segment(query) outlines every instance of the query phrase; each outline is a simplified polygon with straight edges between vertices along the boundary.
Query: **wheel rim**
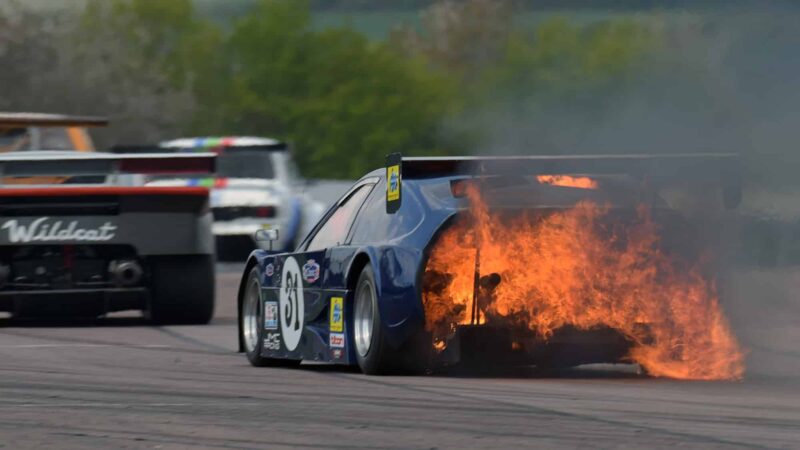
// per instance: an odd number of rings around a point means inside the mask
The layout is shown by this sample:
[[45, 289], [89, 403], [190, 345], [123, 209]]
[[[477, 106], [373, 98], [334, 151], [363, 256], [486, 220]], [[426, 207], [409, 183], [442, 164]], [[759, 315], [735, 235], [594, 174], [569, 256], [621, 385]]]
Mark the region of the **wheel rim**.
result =
[[356, 349], [359, 354], [363, 357], [367, 355], [370, 349], [373, 329], [374, 316], [373, 312], [374, 298], [374, 292], [371, 282], [367, 281], [361, 285], [357, 292], [356, 299], [356, 306], [354, 314], [354, 329]]
[[255, 351], [258, 341], [258, 331], [261, 302], [260, 299], [260, 291], [257, 280], [253, 280], [248, 290], [243, 309], [243, 333], [246, 349], [249, 353]]

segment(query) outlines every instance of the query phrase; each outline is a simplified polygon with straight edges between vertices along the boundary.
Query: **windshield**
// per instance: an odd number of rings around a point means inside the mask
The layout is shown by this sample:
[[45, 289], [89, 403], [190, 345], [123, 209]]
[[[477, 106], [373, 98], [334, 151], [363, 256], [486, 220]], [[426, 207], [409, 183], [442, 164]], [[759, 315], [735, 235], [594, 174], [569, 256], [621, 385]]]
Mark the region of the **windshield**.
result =
[[92, 151], [93, 147], [87, 134], [80, 127], [30, 127], [28, 128], [0, 128], [0, 153], [7, 152], [38, 150], [69, 151], [74, 150]]
[[262, 150], [228, 150], [219, 155], [216, 163], [217, 167], [216, 174], [218, 177], [241, 178], [274, 178], [274, 173], [271, 155], [270, 153]]

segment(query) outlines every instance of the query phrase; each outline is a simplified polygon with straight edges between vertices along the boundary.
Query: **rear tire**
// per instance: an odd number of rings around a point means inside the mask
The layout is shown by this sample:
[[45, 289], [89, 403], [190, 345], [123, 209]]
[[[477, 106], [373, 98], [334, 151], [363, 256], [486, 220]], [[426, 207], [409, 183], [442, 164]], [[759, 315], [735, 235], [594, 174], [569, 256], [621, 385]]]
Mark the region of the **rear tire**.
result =
[[377, 295], [374, 274], [370, 265], [366, 265], [362, 270], [357, 283], [354, 296], [353, 319], [353, 338], [357, 362], [363, 373], [370, 375], [382, 375], [394, 373], [397, 369], [392, 357], [390, 348], [384, 336], [382, 323], [378, 306]]
[[151, 300], [148, 315], [156, 324], [164, 325], [173, 324], [206, 324], [213, 318], [215, 290], [214, 258], [208, 254], [203, 256], [169, 257], [153, 259], [151, 266]]
[[299, 365], [301, 361], [284, 359], [261, 357], [263, 347], [264, 317], [264, 304], [261, 294], [261, 286], [257, 267], [253, 267], [248, 276], [243, 295], [239, 318], [240, 341], [250, 364], [256, 367], [291, 367]]

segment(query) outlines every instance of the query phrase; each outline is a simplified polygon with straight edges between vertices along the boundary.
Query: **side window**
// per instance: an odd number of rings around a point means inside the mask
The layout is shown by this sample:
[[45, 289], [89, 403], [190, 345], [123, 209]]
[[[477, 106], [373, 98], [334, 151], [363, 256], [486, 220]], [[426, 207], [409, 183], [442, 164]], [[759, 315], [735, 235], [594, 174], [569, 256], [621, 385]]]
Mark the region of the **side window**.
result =
[[351, 194], [328, 218], [309, 243], [305, 251], [315, 251], [338, 245], [344, 242], [348, 234], [350, 227], [357, 212], [374, 185], [372, 184], [367, 184], [360, 187]]
[[401, 208], [396, 214], [388, 214], [386, 210], [386, 194], [384, 190], [376, 189], [372, 193], [359, 213], [353, 228], [352, 243], [356, 244], [369, 243], [390, 239], [407, 234], [419, 223], [422, 218], [417, 201], [410, 193], [406, 192]]

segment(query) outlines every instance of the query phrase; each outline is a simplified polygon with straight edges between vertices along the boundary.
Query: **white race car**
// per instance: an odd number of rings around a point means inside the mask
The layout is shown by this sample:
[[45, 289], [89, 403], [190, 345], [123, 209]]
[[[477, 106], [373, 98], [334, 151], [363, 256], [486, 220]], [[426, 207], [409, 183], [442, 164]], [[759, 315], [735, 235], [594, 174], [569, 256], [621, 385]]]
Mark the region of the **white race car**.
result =
[[253, 235], [259, 229], [279, 229], [279, 239], [272, 243], [275, 250], [291, 250], [324, 211], [324, 205], [311, 199], [305, 191], [308, 182], [301, 178], [292, 159], [286, 143], [274, 139], [259, 137], [201, 137], [197, 138], [184, 138], [163, 142], [158, 146], [177, 152], [217, 152], [217, 171], [214, 178], [185, 179], [161, 178], [151, 180], [149, 184], [164, 185], [197, 185], [211, 188], [210, 202], [214, 219], [213, 230], [217, 243], [218, 254], [225, 260], [227, 255], [244, 256], [257, 246], [270, 245], [254, 242]]

